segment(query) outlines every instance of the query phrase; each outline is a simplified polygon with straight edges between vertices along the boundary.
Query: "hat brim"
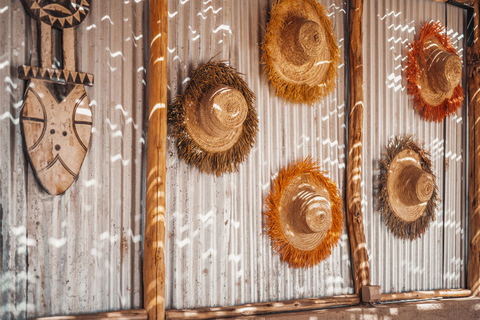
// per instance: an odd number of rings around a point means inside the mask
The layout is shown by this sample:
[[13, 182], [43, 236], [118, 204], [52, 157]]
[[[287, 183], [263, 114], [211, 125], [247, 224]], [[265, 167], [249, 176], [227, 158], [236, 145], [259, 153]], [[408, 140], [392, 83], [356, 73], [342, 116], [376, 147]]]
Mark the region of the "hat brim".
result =
[[[337, 45], [333, 31], [333, 25], [326, 13], [325, 7], [314, 0], [277, 0], [272, 9], [270, 19], [262, 46], [263, 52], [263, 59], [268, 80], [274, 88], [277, 95], [282, 97], [288, 101], [295, 103], [304, 103], [311, 104], [322, 99], [334, 90], [338, 64], [340, 60], [340, 51]], [[286, 64], [285, 59], [278, 55], [281, 34], [285, 26], [285, 22], [293, 17], [300, 17], [317, 22], [325, 29], [326, 44], [330, 53], [329, 65], [323, 78], [318, 85], [300, 84], [288, 78], [281, 69], [280, 66]], [[320, 68], [324, 65], [323, 61], [315, 62], [313, 66], [304, 66], [298, 68], [305, 70]], [[317, 67], [314, 65], [318, 63]]]
[[[272, 247], [281, 255], [281, 260], [288, 263], [290, 267], [297, 268], [307, 268], [312, 267], [328, 257], [331, 253], [332, 249], [336, 246], [339, 240], [343, 226], [342, 201], [337, 188], [336, 184], [325, 176], [325, 172], [320, 170], [318, 164], [309, 157], [304, 160], [294, 163], [282, 168], [273, 182], [271, 190], [266, 199], [266, 209], [265, 213], [267, 233], [272, 243]], [[290, 242], [283, 229], [280, 221], [281, 217], [281, 208], [282, 198], [287, 188], [293, 180], [304, 175], [308, 175], [313, 180], [315, 185], [322, 188], [327, 191], [330, 199], [331, 207], [332, 220], [330, 228], [318, 246], [311, 250], [301, 250], [296, 247]]]
[[[444, 32], [444, 27], [438, 22], [432, 22], [423, 24], [421, 29], [419, 39], [414, 41], [410, 44], [410, 48], [407, 54], [406, 70], [407, 86], [408, 93], [413, 96], [415, 110], [426, 120], [440, 122], [446, 117], [456, 113], [457, 109], [462, 105], [463, 99], [463, 89], [460, 83], [451, 92], [437, 93], [430, 92], [426, 85], [427, 81], [425, 73], [423, 72], [418, 60], [423, 51], [425, 41], [430, 37], [434, 37], [444, 48], [447, 52], [452, 53], [458, 56], [457, 52], [451, 43], [448, 37]], [[433, 101], [443, 101], [437, 104]], [[428, 96], [434, 97], [430, 100]]]
[[[435, 220], [435, 209], [437, 204], [438, 190], [436, 184], [434, 183], [433, 193], [429, 201], [424, 205], [417, 208], [407, 208], [403, 205], [391, 199], [391, 195], [389, 192], [389, 179], [394, 178], [398, 171], [396, 171], [392, 174], [392, 165], [395, 165], [395, 161], [398, 155], [407, 150], [410, 150], [416, 154], [414, 158], [418, 159], [418, 165], [426, 172], [430, 174], [434, 177], [431, 167], [430, 155], [410, 136], [400, 136], [393, 139], [389, 142], [380, 164], [380, 173], [378, 182], [377, 201], [377, 208], [382, 214], [385, 220], [386, 226], [399, 238], [412, 240], [419, 237], [424, 234], [431, 221]], [[412, 219], [406, 219], [402, 218], [402, 214], [397, 214], [399, 206], [404, 211], [412, 210]], [[414, 219], [413, 215], [418, 215], [418, 218]], [[417, 214], [420, 209], [421, 214]]]
[[[214, 62], [210, 61], [194, 70], [189, 83], [183, 94], [178, 95], [168, 109], [168, 121], [172, 128], [171, 135], [175, 140], [179, 155], [186, 163], [196, 165], [201, 172], [212, 173], [218, 176], [226, 172], [233, 172], [238, 171], [239, 164], [245, 160], [254, 144], [258, 130], [258, 124], [257, 113], [253, 105], [254, 95], [240, 75], [235, 69], [222, 62]], [[202, 145], [202, 141], [194, 133], [195, 123], [191, 123], [192, 111], [199, 107], [203, 96], [218, 85], [226, 85], [239, 91], [244, 97], [248, 107], [247, 115], [244, 122], [239, 131], [234, 132], [236, 141], [228, 150], [215, 152], [212, 146]]]

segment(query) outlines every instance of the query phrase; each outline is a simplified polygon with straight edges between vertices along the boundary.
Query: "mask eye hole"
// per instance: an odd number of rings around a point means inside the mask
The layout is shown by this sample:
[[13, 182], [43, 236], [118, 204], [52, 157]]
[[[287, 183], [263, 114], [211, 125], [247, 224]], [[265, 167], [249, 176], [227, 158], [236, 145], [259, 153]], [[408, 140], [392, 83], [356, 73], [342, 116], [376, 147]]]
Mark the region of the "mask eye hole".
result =
[[65, 131], [63, 131], [62, 135], [65, 136], [67, 136], [67, 132]]
[[53, 129], [51, 129], [50, 132], [51, 134], [55, 134], [55, 130]]

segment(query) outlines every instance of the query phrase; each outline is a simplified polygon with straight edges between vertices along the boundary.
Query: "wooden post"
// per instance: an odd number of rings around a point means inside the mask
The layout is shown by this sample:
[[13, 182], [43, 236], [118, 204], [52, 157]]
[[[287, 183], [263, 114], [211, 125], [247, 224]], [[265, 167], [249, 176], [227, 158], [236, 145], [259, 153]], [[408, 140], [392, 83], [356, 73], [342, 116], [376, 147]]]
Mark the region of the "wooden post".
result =
[[441, 290], [414, 291], [398, 293], [381, 294], [381, 302], [390, 301], [412, 300], [415, 299], [427, 299], [450, 298], [454, 298], [467, 297], [471, 295], [471, 291], [466, 289], [439, 289]]
[[144, 299], [144, 306], [150, 320], [165, 319], [165, 266], [164, 255], [165, 227], [165, 190], [166, 168], [167, 105], [167, 41], [168, 21], [167, 0], [149, 0], [150, 22], [150, 54], [149, 63], [148, 92], [149, 118], [147, 152], [147, 182], [144, 250], [143, 269]]
[[301, 299], [273, 302], [252, 303], [228, 307], [212, 307], [193, 309], [176, 309], [166, 310], [167, 319], [201, 319], [236, 318], [273, 313], [290, 312], [296, 312], [308, 310], [315, 310], [333, 307], [357, 305], [360, 301], [358, 295], [344, 295], [340, 296], [328, 297], [305, 299]]
[[109, 312], [92, 314], [78, 315], [57, 316], [36, 318], [31, 320], [73, 320], [71, 319], [80, 320], [98, 320], [102, 319], [119, 320], [147, 320], [147, 315], [144, 309], [137, 310], [126, 310]]
[[468, 256], [467, 283], [468, 288], [472, 291], [472, 295], [479, 296], [480, 272], [480, 44], [479, 3], [477, 0], [474, 5], [474, 10], [475, 14], [474, 21], [474, 45], [468, 48], [468, 97], [469, 101], [468, 108], [468, 115], [469, 131], [468, 135], [469, 143], [469, 178], [468, 182], [469, 190], [469, 205], [468, 228], [469, 235]]
[[348, 149], [347, 172], [346, 207], [347, 222], [353, 262], [355, 292], [359, 294], [361, 287], [370, 284], [370, 277], [368, 257], [365, 237], [361, 204], [362, 153], [363, 133], [363, 43], [363, 0], [351, 0], [349, 11], [350, 39], [349, 54], [350, 66], [349, 70], [350, 74], [350, 93], [348, 127]]

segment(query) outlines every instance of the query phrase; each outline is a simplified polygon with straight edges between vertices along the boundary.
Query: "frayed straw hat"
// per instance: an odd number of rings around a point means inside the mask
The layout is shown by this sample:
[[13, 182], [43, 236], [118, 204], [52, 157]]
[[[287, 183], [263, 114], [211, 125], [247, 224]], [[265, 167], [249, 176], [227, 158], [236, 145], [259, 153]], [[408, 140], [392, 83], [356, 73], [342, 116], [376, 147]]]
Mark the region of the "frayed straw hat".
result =
[[222, 62], [210, 62], [195, 69], [184, 93], [177, 96], [174, 103], [169, 107], [168, 114], [169, 122], [172, 126], [172, 135], [176, 140], [179, 154], [187, 163], [196, 165], [202, 172], [213, 173], [218, 176], [225, 172], [237, 171], [239, 163], [243, 162], [254, 144], [258, 128], [257, 114], [253, 105], [254, 96], [246, 83], [233, 68]]
[[446, 34], [444, 32], [444, 27], [439, 23], [430, 22], [429, 24], [425, 23], [421, 29], [419, 39], [410, 44], [410, 49], [407, 54], [406, 75], [408, 83], [408, 92], [413, 95], [415, 108], [419, 113], [421, 117], [429, 121], [441, 122], [445, 117], [455, 113], [461, 105], [463, 101], [463, 90], [461, 86], [462, 72], [462, 64], [461, 60]]
[[332, 24], [327, 15], [324, 7], [315, 0], [278, 0], [274, 3], [263, 44], [263, 58], [268, 79], [278, 95], [291, 102], [307, 103], [311, 104], [322, 99], [334, 89], [337, 66], [340, 60], [340, 51], [336, 43]]
[[267, 210], [265, 214], [267, 222], [267, 231], [275, 250], [281, 254], [281, 259], [294, 268], [306, 268], [314, 266], [331, 254], [331, 250], [338, 242], [342, 228], [342, 201], [335, 183], [324, 176], [325, 172], [321, 171], [316, 163], [309, 157], [304, 160], [291, 164], [286, 168], [282, 168], [277, 177], [273, 182], [272, 190], [266, 199]]
[[428, 152], [424, 150], [413, 140], [412, 136], [400, 136], [390, 141], [383, 158], [380, 162], [380, 173], [377, 197], [377, 207], [384, 217], [387, 225], [398, 238], [413, 240], [423, 234], [431, 221], [435, 219], [434, 215], [437, 199], [437, 188], [434, 175], [431, 169], [431, 163]]

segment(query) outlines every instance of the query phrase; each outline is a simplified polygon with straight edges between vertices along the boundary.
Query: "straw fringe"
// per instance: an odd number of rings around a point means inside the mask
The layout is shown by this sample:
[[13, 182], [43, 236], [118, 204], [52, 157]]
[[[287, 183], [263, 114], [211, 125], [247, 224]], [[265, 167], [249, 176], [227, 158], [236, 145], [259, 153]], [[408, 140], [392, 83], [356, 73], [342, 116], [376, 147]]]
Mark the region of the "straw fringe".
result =
[[[168, 109], [168, 121], [172, 128], [171, 135], [175, 139], [175, 143], [178, 149], [179, 156], [184, 159], [187, 164], [192, 164], [198, 167], [200, 171], [219, 176], [225, 172], [233, 172], [238, 171], [239, 164], [245, 160], [254, 144], [258, 130], [258, 123], [257, 114], [253, 104], [255, 97], [253, 93], [237, 71], [223, 62], [216, 62], [210, 61], [193, 71], [190, 81], [184, 93], [177, 96], [172, 104]], [[242, 132], [238, 140], [232, 148], [223, 152], [211, 153], [206, 151], [198, 144], [193, 139], [189, 134], [186, 128], [186, 119], [185, 106], [188, 104], [197, 104], [210, 88], [223, 84], [234, 88], [240, 91], [244, 96], [248, 106], [248, 112], [244, 122]]]
[[444, 32], [444, 27], [438, 22], [431, 22], [423, 25], [420, 32], [420, 36], [419, 40], [414, 40], [409, 46], [410, 48], [407, 54], [406, 70], [407, 88], [409, 94], [413, 95], [414, 105], [415, 110], [426, 120], [440, 122], [446, 117], [456, 113], [457, 109], [462, 106], [463, 98], [463, 89], [460, 83], [455, 89], [451, 97], [446, 99], [439, 105], [435, 106], [430, 104], [424, 100], [420, 93], [420, 89], [417, 80], [421, 73], [420, 67], [416, 57], [423, 58], [423, 44], [426, 38], [433, 35], [438, 39], [448, 52], [458, 55], [455, 49], [451, 43], [448, 37]]
[[[281, 260], [288, 263], [290, 267], [297, 268], [307, 268], [312, 267], [328, 257], [331, 253], [332, 249], [336, 246], [340, 237], [343, 226], [342, 207], [342, 201], [337, 188], [336, 184], [325, 176], [326, 172], [321, 170], [317, 163], [309, 156], [305, 160], [290, 164], [287, 168], [283, 167], [280, 171], [277, 178], [273, 181], [271, 190], [266, 199], [266, 209], [265, 213], [267, 233], [272, 242], [272, 246], [281, 256]], [[314, 249], [309, 251], [303, 251], [296, 248], [289, 243], [282, 230], [280, 223], [279, 206], [282, 195], [286, 187], [292, 178], [306, 173], [310, 174], [315, 180], [324, 185], [330, 196], [332, 215], [332, 225], [322, 243]]]
[[438, 189], [436, 184], [431, 198], [428, 202], [423, 215], [419, 218], [412, 222], [405, 221], [397, 216], [393, 210], [390, 204], [387, 186], [388, 178], [388, 172], [391, 164], [395, 157], [401, 152], [406, 149], [410, 149], [419, 154], [421, 161], [421, 166], [424, 171], [433, 175], [435, 182], [435, 176], [431, 169], [430, 154], [426, 151], [415, 141], [411, 135], [406, 136], [396, 136], [394, 139], [390, 140], [382, 159], [379, 165], [380, 169], [380, 173], [378, 181], [378, 188], [376, 196], [377, 200], [377, 208], [382, 214], [385, 220], [385, 224], [398, 238], [413, 240], [424, 234], [431, 221], [435, 221], [435, 210], [438, 200]]
[[286, 5], [299, 1], [297, 0], [276, 0], [272, 9], [270, 21], [268, 24], [266, 34], [262, 44], [263, 56], [263, 62], [267, 76], [267, 80], [271, 83], [275, 90], [277, 95], [293, 103], [303, 103], [313, 105], [316, 101], [320, 101], [334, 90], [335, 86], [335, 79], [337, 75], [337, 67], [340, 61], [340, 50], [337, 45], [333, 31], [333, 25], [326, 13], [326, 9], [315, 0], [303, 0], [315, 8], [326, 32], [327, 44], [330, 49], [331, 55], [331, 62], [326, 75], [324, 83], [318, 86], [298, 85], [287, 82], [283, 76], [277, 71], [274, 65], [274, 56], [266, 44], [277, 40], [273, 31], [283, 27], [284, 22], [275, 11], [275, 6], [281, 3]]

